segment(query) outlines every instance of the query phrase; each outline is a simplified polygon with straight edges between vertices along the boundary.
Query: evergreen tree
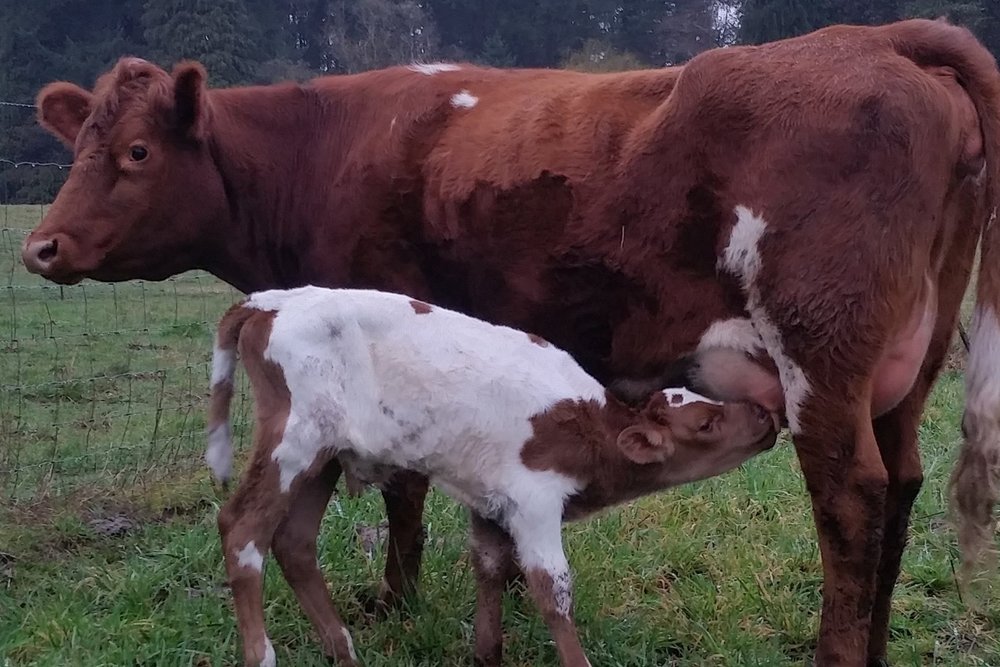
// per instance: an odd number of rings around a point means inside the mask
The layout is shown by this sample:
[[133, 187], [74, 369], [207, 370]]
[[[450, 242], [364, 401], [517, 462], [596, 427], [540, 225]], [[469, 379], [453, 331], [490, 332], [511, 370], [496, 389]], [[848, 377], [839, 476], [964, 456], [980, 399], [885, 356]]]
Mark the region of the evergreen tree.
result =
[[210, 83], [215, 86], [229, 86], [252, 81], [257, 67], [269, 54], [262, 54], [253, 47], [255, 40], [254, 27], [249, 18], [244, 0], [146, 0], [142, 21], [147, 48], [152, 58], [167, 67], [181, 59], [196, 59], [207, 68]]

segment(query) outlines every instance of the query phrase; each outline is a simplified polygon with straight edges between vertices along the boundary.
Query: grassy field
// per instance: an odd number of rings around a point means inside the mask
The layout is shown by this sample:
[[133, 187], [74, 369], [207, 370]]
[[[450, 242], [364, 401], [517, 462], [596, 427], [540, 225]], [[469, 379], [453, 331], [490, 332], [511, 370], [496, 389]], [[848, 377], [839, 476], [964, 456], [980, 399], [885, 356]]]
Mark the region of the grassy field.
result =
[[[225, 585], [215, 521], [220, 501], [201, 466], [203, 412], [212, 323], [236, 295], [207, 276], [191, 274], [167, 283], [94, 284], [58, 289], [24, 274], [16, 254], [23, 232], [38, 220], [40, 207], [0, 207], [0, 275], [8, 279], [0, 310], [0, 579], [0, 667], [28, 665], [238, 665], [239, 651], [229, 593]], [[644, 500], [565, 529], [567, 549], [575, 574], [577, 620], [594, 665], [800, 665], [810, 658], [818, 621], [821, 573], [808, 501], [792, 449], [785, 443], [728, 475]], [[428, 541], [419, 597], [406, 610], [378, 623], [364, 617], [356, 600], [380, 579], [384, 555], [358, 536], [384, 520], [380, 499], [372, 492], [359, 499], [341, 498], [329, 510], [320, 541], [321, 562], [365, 665], [469, 665], [474, 592], [465, 546], [466, 514], [438, 493], [431, 493], [427, 515]], [[1000, 606], [994, 593], [984, 590], [978, 613], [961, 601], [952, 571], [957, 554], [945, 514], [944, 488], [959, 442], [961, 374], [952, 368], [934, 392], [921, 432], [927, 480], [914, 509], [912, 538], [895, 598], [891, 653], [895, 665], [1000, 665]], [[266, 579], [267, 618], [280, 665], [323, 665], [320, 647], [273, 564]], [[556, 665], [548, 633], [527, 597], [510, 596], [505, 605], [507, 665]]]

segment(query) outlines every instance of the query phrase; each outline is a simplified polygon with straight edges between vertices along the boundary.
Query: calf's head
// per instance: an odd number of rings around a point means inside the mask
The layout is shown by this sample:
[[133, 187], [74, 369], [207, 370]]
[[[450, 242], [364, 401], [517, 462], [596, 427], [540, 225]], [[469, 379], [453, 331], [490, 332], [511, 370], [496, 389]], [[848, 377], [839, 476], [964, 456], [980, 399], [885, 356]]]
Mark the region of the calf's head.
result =
[[718, 403], [684, 389], [667, 389], [655, 393], [639, 412], [637, 422], [621, 431], [617, 443], [623, 454], [634, 463], [645, 465], [662, 465], [668, 471], [670, 484], [679, 484], [714, 476], [735, 468], [748, 459], [774, 445], [779, 427], [778, 417], [755, 403]]
[[141, 59], [124, 58], [98, 80], [92, 92], [66, 82], [49, 83], [38, 94], [37, 107], [41, 124], [74, 151], [74, 162], [68, 178], [42, 222], [26, 238], [21, 252], [27, 270], [59, 283], [74, 283], [86, 277], [108, 281], [138, 278], [161, 279], [197, 266], [207, 243], [212, 243], [227, 208], [222, 179], [212, 160], [207, 141], [210, 112], [203, 68], [196, 63], [182, 63], [169, 73]]

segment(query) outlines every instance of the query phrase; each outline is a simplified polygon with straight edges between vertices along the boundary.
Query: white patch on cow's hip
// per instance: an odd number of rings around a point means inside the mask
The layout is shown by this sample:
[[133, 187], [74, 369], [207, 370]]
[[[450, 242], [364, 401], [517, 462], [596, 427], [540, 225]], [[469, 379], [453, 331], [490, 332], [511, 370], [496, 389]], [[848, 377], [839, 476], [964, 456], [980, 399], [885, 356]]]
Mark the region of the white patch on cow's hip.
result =
[[249, 568], [261, 572], [263, 568], [263, 555], [260, 550], [256, 547], [255, 543], [252, 539], [241, 550], [236, 553], [239, 566]]
[[790, 431], [794, 434], [801, 433], [800, 415], [802, 408], [810, 393], [810, 384], [802, 368], [785, 353], [780, 330], [770, 319], [762, 302], [758, 281], [762, 260], [759, 244], [766, 231], [766, 222], [745, 206], [735, 206], [737, 222], [733, 228], [728, 244], [720, 261], [721, 268], [738, 277], [747, 298], [747, 307], [753, 328], [759, 336], [768, 354], [776, 364], [785, 398], [785, 409]]
[[456, 108], [472, 109], [478, 102], [478, 98], [470, 93], [469, 91], [464, 89], [455, 94], [451, 98], [451, 105]]
[[265, 654], [259, 667], [276, 667], [276, 655], [273, 646], [268, 637], [265, 636]]
[[352, 638], [350, 633], [347, 628], [342, 626], [341, 631], [347, 645], [348, 652], [352, 660], [357, 661], [357, 655], [354, 647]]
[[230, 384], [235, 370], [236, 358], [236, 351], [233, 349], [222, 348], [216, 339], [214, 346], [212, 358], [212, 364], [210, 384], [214, 386], [220, 383]]
[[408, 66], [408, 69], [414, 72], [429, 76], [432, 76], [438, 73], [444, 72], [457, 71], [461, 69], [460, 66], [452, 63], [436, 62], [434, 63], [413, 63]]
[[215, 478], [222, 483], [229, 480], [232, 472], [231, 435], [229, 423], [215, 425], [209, 432], [208, 437], [209, 443], [206, 452], [206, 461], [212, 471]]
[[723, 403], [696, 393], [686, 388], [669, 388], [662, 390], [667, 402], [670, 407], [680, 407], [694, 403], [701, 402], [716, 405], [723, 405]]
[[713, 322], [702, 335], [697, 346], [698, 351], [717, 348], [735, 349], [741, 351], [756, 354], [764, 351], [764, 346], [759, 334], [754, 328], [749, 318], [731, 318]]

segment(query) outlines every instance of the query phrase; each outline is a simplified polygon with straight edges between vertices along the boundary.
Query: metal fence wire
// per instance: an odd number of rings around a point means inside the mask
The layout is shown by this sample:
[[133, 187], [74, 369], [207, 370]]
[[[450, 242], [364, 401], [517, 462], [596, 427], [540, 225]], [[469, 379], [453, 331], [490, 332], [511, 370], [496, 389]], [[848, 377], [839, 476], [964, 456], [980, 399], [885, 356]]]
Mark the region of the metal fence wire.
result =
[[[204, 446], [204, 408], [210, 370], [211, 341], [218, 318], [241, 294], [205, 272], [190, 272], [162, 282], [133, 281], [113, 284], [88, 281], [72, 286], [59, 286], [27, 273], [20, 260], [20, 247], [27, 233], [40, 222], [46, 208], [41, 205], [1, 205], [0, 210], [0, 282], [5, 290], [0, 305], [0, 493], [12, 504], [67, 497], [81, 493], [105, 495], [167, 479], [202, 466]], [[241, 444], [248, 409], [243, 380], [233, 414]], [[0, 184], [7, 169], [58, 170], [60, 166], [0, 160]]]

